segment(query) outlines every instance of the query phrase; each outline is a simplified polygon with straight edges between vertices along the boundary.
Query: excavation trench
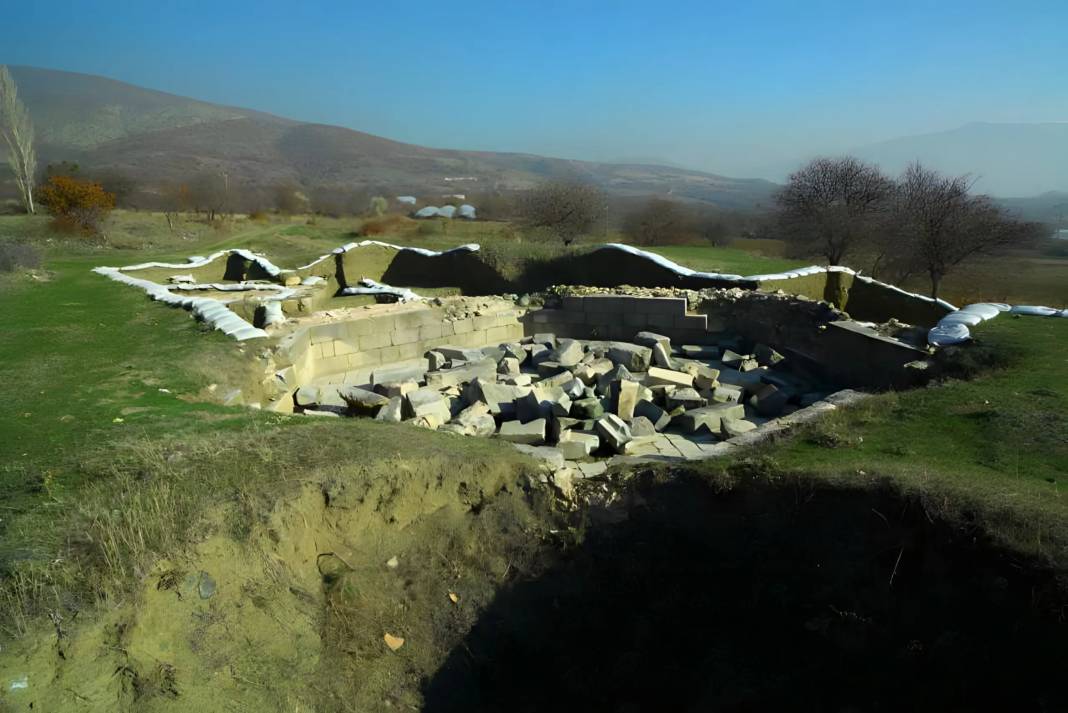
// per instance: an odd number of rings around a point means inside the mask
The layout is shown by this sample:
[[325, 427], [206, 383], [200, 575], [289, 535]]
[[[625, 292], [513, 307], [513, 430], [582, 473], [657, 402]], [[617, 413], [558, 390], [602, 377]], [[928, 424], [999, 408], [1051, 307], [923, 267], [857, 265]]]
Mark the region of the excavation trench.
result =
[[[3, 653], [4, 689], [0, 703], [13, 709], [179, 711], [247, 708], [256, 710], [599, 711], [692, 710], [1062, 710], [1068, 703], [1058, 675], [1068, 653], [1068, 637], [1061, 612], [1067, 601], [1054, 572], [995, 546], [981, 531], [941, 520], [922, 500], [868, 484], [851, 488], [739, 466], [713, 476], [692, 470], [649, 470], [580, 482], [569, 500], [560, 499], [521, 463], [485, 455], [435, 456], [375, 459], [289, 480], [268, 510], [234, 514], [235, 505], [211, 512], [204, 540], [147, 571], [139, 596], [86, 620], [69, 613], [52, 628]], [[225, 525], [236, 517], [251, 528], [240, 535]]]

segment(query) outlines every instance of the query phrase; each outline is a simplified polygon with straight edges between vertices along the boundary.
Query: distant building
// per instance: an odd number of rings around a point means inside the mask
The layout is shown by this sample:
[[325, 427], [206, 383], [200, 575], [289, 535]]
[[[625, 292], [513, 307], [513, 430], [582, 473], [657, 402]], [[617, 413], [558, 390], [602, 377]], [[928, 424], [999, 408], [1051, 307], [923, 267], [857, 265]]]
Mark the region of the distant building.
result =
[[411, 205], [415, 205], [417, 201], [415, 196], [397, 196], [396, 199], [399, 203]]

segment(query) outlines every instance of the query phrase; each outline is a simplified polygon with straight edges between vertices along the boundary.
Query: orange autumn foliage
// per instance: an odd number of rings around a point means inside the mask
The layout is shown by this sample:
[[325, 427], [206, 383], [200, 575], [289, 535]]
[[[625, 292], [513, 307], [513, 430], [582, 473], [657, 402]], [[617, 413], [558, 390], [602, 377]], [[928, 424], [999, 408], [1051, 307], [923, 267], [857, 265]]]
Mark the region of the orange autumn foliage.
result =
[[100, 223], [115, 205], [115, 196], [105, 191], [101, 184], [93, 181], [79, 179], [69, 176], [53, 176], [38, 191], [40, 201], [56, 219], [57, 225], [77, 228], [90, 233], [96, 233]]

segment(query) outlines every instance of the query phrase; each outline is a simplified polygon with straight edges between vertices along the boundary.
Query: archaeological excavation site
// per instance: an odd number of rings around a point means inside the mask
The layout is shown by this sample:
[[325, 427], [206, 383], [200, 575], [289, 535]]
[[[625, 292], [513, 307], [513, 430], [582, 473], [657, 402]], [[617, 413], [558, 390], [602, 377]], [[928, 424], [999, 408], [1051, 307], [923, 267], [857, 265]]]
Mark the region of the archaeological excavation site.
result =
[[189, 308], [200, 320], [253, 347], [262, 378], [255, 389], [220, 393], [225, 402], [305, 417], [364, 418], [403, 423], [466, 437], [491, 437], [506, 441], [544, 462], [555, 483], [595, 476], [614, 464], [711, 458], [772, 437], [877, 390], [910, 388], [928, 381], [938, 371], [937, 348], [968, 341], [968, 326], [1010, 309], [1007, 305], [972, 305], [963, 310], [867, 278], [845, 268], [807, 268], [780, 274], [747, 276], [695, 272], [651, 253], [616, 244], [506, 278], [481, 260], [475, 244], [439, 252], [367, 241], [345, 245], [303, 267], [282, 269], [263, 256], [236, 249], [175, 264], [153, 263], [97, 271], [147, 291], [154, 299]]

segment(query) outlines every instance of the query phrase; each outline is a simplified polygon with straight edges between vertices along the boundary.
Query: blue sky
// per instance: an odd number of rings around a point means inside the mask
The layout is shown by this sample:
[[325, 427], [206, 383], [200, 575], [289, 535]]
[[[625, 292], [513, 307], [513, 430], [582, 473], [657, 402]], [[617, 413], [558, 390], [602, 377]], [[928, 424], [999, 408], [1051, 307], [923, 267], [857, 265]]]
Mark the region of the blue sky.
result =
[[406, 141], [441, 147], [518, 151], [603, 160], [653, 158], [731, 175], [774, 177], [799, 158], [899, 136], [947, 129], [972, 121], [1019, 122], [1068, 120], [1068, 1], [794, 2], [583, 2], [541, 1], [453, 2], [199, 2], [182, 2], [110, 2], [8, 3], [0, 33], [0, 61], [100, 74], [147, 87], [311, 121], [337, 124]]

